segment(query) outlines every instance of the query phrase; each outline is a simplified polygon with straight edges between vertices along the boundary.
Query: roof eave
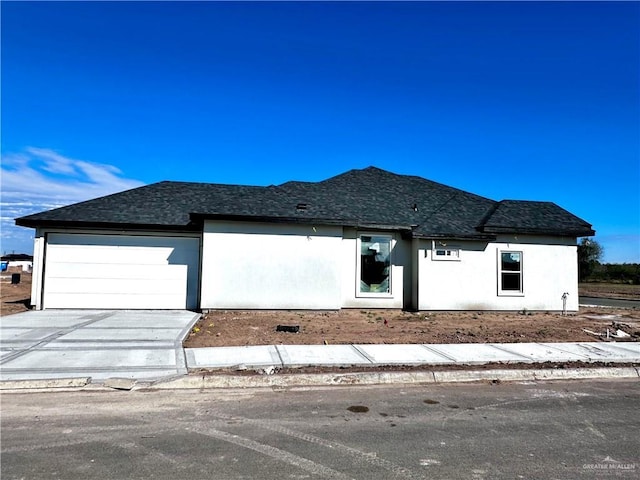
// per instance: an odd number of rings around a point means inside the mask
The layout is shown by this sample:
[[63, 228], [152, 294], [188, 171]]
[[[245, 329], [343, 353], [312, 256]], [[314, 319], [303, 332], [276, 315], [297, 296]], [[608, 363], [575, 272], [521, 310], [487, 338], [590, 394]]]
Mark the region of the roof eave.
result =
[[158, 230], [181, 231], [201, 231], [201, 226], [191, 223], [185, 225], [163, 224], [149, 224], [121, 222], [106, 222], [84, 221], [35, 220], [27, 219], [23, 217], [15, 220], [16, 225], [31, 228], [63, 228], [88, 229], [92, 228], [99, 229], [119, 229], [142, 230]]
[[481, 230], [486, 233], [503, 234], [513, 234], [546, 235], [554, 236], [579, 237], [594, 236], [596, 232], [592, 229], [587, 227], [581, 228], [569, 228], [565, 229], [561, 228], [538, 228], [508, 227], [486, 226]]
[[288, 223], [312, 225], [319, 225], [338, 226], [379, 230], [402, 231], [411, 231], [412, 225], [396, 224], [388, 224], [373, 222], [362, 221], [354, 219], [315, 217], [291, 216], [240, 215], [230, 214], [190, 213], [190, 217], [192, 221], [197, 223], [206, 220], [235, 221], [275, 223], [283, 224]]
[[474, 234], [464, 234], [454, 233], [444, 234], [422, 233], [417, 233], [415, 232], [412, 234], [413, 238], [425, 240], [440, 240], [444, 239], [451, 240], [458, 240], [462, 241], [467, 240], [496, 240], [496, 235], [484, 233]]

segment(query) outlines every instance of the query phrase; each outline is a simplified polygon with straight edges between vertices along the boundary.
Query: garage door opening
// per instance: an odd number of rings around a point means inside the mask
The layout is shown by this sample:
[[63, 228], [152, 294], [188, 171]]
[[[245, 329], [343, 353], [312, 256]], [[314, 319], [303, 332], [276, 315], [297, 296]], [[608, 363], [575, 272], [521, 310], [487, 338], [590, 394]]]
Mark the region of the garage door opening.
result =
[[50, 233], [47, 237], [44, 274], [43, 297], [43, 308], [95, 308], [118, 309], [194, 309], [198, 307], [199, 260], [200, 240], [196, 237], [145, 236], [141, 235], [99, 235]]

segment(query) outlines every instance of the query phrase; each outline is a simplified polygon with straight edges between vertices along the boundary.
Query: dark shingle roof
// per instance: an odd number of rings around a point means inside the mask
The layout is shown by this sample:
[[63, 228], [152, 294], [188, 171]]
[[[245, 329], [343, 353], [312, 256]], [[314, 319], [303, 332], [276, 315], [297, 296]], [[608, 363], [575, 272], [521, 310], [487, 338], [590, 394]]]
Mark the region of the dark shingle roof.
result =
[[352, 170], [320, 182], [288, 182], [278, 186], [263, 187], [179, 182], [162, 182], [17, 219], [16, 224], [25, 226], [125, 227], [200, 230], [202, 219], [209, 218], [322, 223], [361, 227], [375, 227], [411, 231], [414, 236], [427, 238], [448, 237], [473, 238], [490, 238], [501, 232], [534, 233], [581, 236], [594, 234], [589, 224], [551, 203], [506, 201], [498, 202], [415, 176], [399, 175], [373, 167], [360, 170]]
[[482, 232], [495, 233], [501, 233], [515, 231], [519, 233], [540, 234], [556, 234], [560, 233], [567, 236], [586, 236], [594, 234], [590, 224], [551, 202], [504, 200], [497, 203], [494, 209], [481, 224], [479, 228]]
[[33, 261], [33, 256], [28, 254], [17, 254], [13, 253], [11, 254], [3, 255], [0, 259], [0, 260], [5, 261]]

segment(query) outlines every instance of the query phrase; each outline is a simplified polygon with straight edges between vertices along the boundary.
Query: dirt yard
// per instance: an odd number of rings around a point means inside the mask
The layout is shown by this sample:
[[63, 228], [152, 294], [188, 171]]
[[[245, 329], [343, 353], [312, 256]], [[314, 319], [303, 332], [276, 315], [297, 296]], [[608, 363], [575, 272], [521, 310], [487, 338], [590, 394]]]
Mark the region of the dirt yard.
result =
[[[18, 269], [11, 269], [6, 272], [2, 272], [2, 280], [0, 284], [0, 316], [26, 311], [30, 307], [31, 284], [31, 273], [25, 273]], [[10, 283], [10, 277], [12, 273], [21, 273], [21, 282], [15, 286]]]
[[640, 285], [617, 284], [607, 283], [579, 283], [579, 295], [583, 296], [601, 298], [611, 298], [631, 300], [640, 300]]
[[[599, 337], [583, 330], [606, 334], [607, 328], [612, 333], [620, 329], [632, 336], [624, 340], [640, 341], [640, 309], [585, 308], [577, 314], [565, 316], [553, 313], [438, 312], [434, 313], [426, 312], [414, 313], [395, 310], [344, 310], [335, 312], [253, 311], [218, 311], [207, 314], [198, 322], [185, 342], [186, 347], [285, 344], [324, 344], [377, 343], [451, 343], [599, 341]], [[0, 316], [27, 311], [30, 303], [31, 275], [21, 271], [21, 284], [10, 285], [10, 272], [3, 272], [6, 277], [0, 285]], [[598, 296], [633, 295], [619, 298], [640, 298], [640, 287], [621, 285], [587, 284], [596, 288]], [[277, 325], [299, 326], [299, 333], [276, 332]], [[583, 292], [581, 284], [581, 295], [593, 295]]]
[[[523, 342], [555, 342], [598, 341], [600, 337], [586, 332], [582, 329], [606, 335], [607, 328], [612, 334], [619, 329], [631, 335], [624, 340], [640, 341], [640, 310], [592, 308], [586, 308], [577, 314], [565, 316], [553, 313], [534, 313], [530, 314], [483, 312], [409, 312], [381, 310], [346, 310], [330, 312], [250, 311], [215, 311], [204, 316], [195, 326], [185, 342], [185, 347], [230, 346], [282, 344], [341, 344], [446, 343]], [[300, 328], [298, 333], [277, 332], [278, 325]]]

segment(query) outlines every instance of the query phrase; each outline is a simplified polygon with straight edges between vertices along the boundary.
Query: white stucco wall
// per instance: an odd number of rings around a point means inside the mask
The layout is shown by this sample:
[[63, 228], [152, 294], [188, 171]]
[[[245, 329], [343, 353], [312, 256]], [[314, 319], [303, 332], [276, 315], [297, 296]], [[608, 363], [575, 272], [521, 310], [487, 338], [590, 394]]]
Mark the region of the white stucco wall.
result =
[[[342, 307], [347, 308], [411, 308], [411, 241], [402, 240], [399, 233], [390, 233], [393, 238], [391, 258], [391, 292], [390, 296], [369, 297], [359, 294], [359, 278], [357, 270], [357, 262], [359, 254], [357, 242], [358, 235], [376, 232], [362, 231], [345, 228], [342, 244]], [[378, 232], [384, 236], [386, 233]]]
[[201, 308], [220, 309], [339, 309], [341, 305], [341, 285], [342, 267], [341, 263], [342, 227], [315, 225], [269, 224], [265, 223], [205, 221], [203, 237], [201, 299]]
[[[448, 247], [460, 247], [460, 261], [432, 261], [432, 242], [423, 240], [403, 240], [399, 233], [393, 233], [393, 249], [391, 257], [391, 295], [368, 297], [358, 294], [358, 235], [375, 233], [340, 227], [242, 222], [223, 222], [205, 221], [202, 244], [200, 291], [200, 307], [215, 309], [329, 309], [352, 308], [416, 308], [425, 310], [562, 310], [562, 293], [569, 292], [567, 307], [570, 311], [578, 310], [577, 271], [577, 252], [575, 238], [502, 236], [496, 242], [446, 241]], [[507, 296], [498, 293], [498, 254], [499, 250], [518, 251], [523, 253], [523, 293]], [[38, 229], [35, 234], [32, 303], [42, 309], [43, 258], [47, 257], [43, 234], [69, 230]], [[197, 267], [190, 269], [195, 276], [191, 283], [197, 285]], [[106, 234], [114, 232], [78, 231], [76, 233]], [[137, 232], [119, 232], [133, 236]]]
[[[577, 250], [574, 238], [519, 236], [503, 236], [493, 243], [446, 241], [448, 247], [460, 246], [460, 261], [432, 261], [432, 241], [420, 241], [418, 245], [417, 265], [418, 275], [418, 302], [420, 310], [562, 310], [562, 294], [568, 291], [567, 309], [575, 312], [578, 308]], [[502, 250], [522, 252], [523, 294], [500, 295], [498, 291], [498, 253]]]

